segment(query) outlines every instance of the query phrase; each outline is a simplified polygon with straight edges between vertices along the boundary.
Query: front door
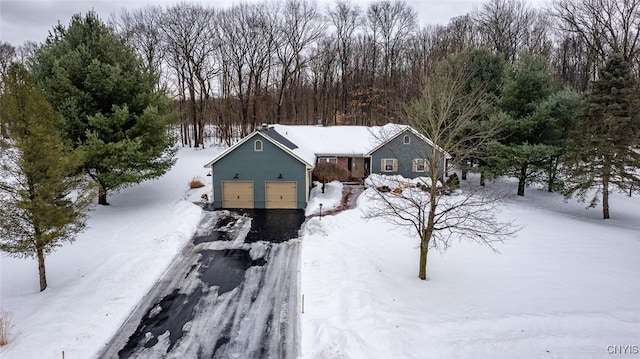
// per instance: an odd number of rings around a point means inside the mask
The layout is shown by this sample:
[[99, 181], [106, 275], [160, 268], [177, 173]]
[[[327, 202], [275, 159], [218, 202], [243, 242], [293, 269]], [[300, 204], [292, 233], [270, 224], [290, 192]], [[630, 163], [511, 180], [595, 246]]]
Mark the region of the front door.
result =
[[357, 157], [355, 158], [350, 158], [350, 166], [351, 176], [357, 178], [362, 178], [366, 177], [365, 159], [361, 157]]

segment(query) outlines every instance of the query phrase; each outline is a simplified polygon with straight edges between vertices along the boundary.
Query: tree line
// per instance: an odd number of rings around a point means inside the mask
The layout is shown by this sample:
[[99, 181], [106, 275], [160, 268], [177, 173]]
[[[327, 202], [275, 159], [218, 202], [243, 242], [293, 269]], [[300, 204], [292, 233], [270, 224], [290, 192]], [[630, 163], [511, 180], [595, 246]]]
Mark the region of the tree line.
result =
[[[401, 114], [403, 105], [417, 98], [436, 63], [451, 54], [467, 49], [482, 48], [502, 57], [511, 67], [524, 55], [539, 56], [552, 75], [579, 92], [587, 90], [589, 81], [596, 79], [608, 56], [619, 52], [629, 64], [636, 77], [640, 72], [640, 0], [555, 0], [546, 8], [533, 8], [524, 1], [488, 0], [470, 13], [451, 19], [447, 25], [419, 25], [417, 12], [402, 0], [375, 1], [363, 8], [344, 0], [338, 0], [322, 9], [309, 0], [287, 0], [282, 2], [239, 3], [228, 8], [220, 8], [184, 2], [164, 7], [152, 6], [112, 14], [110, 25], [140, 56], [145, 66], [160, 76], [159, 86], [172, 97], [178, 114], [179, 136], [184, 146], [203, 146], [205, 136], [229, 145], [237, 136], [244, 136], [262, 123], [312, 124], [319, 118], [330, 124], [362, 124], [371, 125], [402, 121]], [[6, 63], [7, 51], [1, 50], [0, 64]], [[21, 52], [28, 54], [36, 44], [28, 44]]]
[[[447, 25], [419, 25], [417, 12], [403, 1], [374, 1], [364, 9], [345, 0], [339, 0], [323, 9], [306, 0], [288, 0], [281, 2], [242, 3], [222, 9], [187, 2], [166, 7], [152, 6], [120, 13], [112, 17], [111, 23], [143, 58], [147, 66], [159, 72], [166, 87], [176, 100], [183, 145], [202, 146], [204, 136], [213, 136], [222, 142], [230, 143], [234, 136], [244, 136], [262, 122], [310, 124], [321, 118], [325, 123], [371, 125], [402, 121], [400, 114], [405, 103], [418, 98], [424, 84], [436, 63], [450, 54], [473, 48], [483, 48], [503, 57], [511, 67], [524, 55], [540, 56], [548, 70], [563, 83], [580, 92], [586, 90], [590, 81], [598, 78], [598, 70], [612, 53], [620, 53], [632, 68], [637, 77], [640, 72], [639, 42], [640, 0], [555, 0], [545, 9], [533, 8], [523, 1], [489, 0], [471, 13], [451, 19]], [[216, 130], [214, 134], [205, 133], [208, 124]]]

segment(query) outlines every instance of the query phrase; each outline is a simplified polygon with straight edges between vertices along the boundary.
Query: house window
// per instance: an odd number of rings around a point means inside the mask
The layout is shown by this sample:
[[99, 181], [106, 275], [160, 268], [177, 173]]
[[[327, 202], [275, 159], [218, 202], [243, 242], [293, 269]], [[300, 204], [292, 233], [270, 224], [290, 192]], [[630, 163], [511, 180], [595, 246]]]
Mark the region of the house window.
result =
[[261, 140], [256, 140], [254, 143], [254, 151], [263, 151], [263, 144]]
[[427, 168], [427, 160], [425, 159], [414, 159], [413, 162], [413, 172], [426, 172]]
[[405, 135], [403, 138], [403, 143], [406, 144], [410, 144], [411, 139], [409, 135]]
[[382, 172], [397, 172], [397, 159], [394, 159], [386, 158], [381, 160], [381, 166]]
[[328, 163], [337, 164], [337, 158], [335, 157], [320, 157], [317, 162], [320, 163]]

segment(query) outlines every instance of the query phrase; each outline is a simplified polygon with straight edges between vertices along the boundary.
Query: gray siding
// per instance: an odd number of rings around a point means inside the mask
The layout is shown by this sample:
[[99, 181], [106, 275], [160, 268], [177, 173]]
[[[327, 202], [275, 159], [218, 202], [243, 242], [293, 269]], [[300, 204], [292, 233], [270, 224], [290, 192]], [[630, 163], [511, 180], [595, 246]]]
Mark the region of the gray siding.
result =
[[[421, 176], [427, 176], [429, 172], [413, 172], [413, 159], [426, 158], [431, 158], [432, 151], [432, 147], [411, 131], [407, 130], [399, 135], [371, 154], [371, 173], [391, 175], [401, 175], [407, 178], [413, 178]], [[383, 172], [381, 166], [381, 160], [384, 158], [394, 158], [398, 160], [396, 172]], [[443, 179], [444, 171], [444, 157], [438, 167], [438, 177]], [[406, 134], [410, 139], [410, 144], [404, 144], [404, 138]]]
[[[275, 145], [258, 133], [247, 141], [214, 163], [212, 168], [213, 180], [214, 208], [222, 208], [222, 181], [234, 181], [233, 177], [237, 172], [239, 181], [254, 180], [254, 208], [265, 208], [265, 181], [278, 181], [278, 175], [282, 175], [282, 181], [297, 181], [297, 207], [303, 210], [306, 206], [306, 196], [308, 189], [306, 185], [307, 167], [301, 162]], [[254, 151], [254, 144], [255, 140], [261, 140], [263, 145], [263, 151]]]

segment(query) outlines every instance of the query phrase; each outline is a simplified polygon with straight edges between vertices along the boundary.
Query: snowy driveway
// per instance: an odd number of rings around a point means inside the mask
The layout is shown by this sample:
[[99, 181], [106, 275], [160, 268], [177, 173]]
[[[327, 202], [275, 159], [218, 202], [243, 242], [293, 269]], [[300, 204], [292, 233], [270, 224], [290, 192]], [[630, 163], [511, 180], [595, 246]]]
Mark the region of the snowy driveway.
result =
[[182, 254], [130, 317], [100, 356], [110, 358], [294, 358], [298, 356], [298, 297], [297, 288], [299, 264], [299, 243], [295, 239], [305, 215], [300, 211], [263, 211], [247, 211], [244, 216], [228, 211], [206, 212], [192, 243], [185, 248]]

